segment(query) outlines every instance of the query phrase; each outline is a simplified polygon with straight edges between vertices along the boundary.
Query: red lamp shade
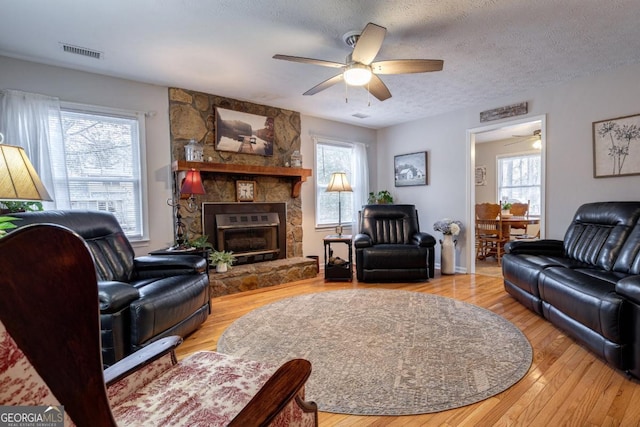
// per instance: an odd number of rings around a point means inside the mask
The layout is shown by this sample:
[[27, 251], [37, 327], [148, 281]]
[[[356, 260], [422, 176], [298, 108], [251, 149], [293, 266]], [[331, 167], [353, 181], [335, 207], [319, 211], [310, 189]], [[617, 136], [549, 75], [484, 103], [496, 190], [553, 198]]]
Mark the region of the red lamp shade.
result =
[[202, 183], [200, 172], [194, 169], [190, 169], [187, 173], [182, 185], [180, 192], [182, 194], [206, 194], [204, 187]]

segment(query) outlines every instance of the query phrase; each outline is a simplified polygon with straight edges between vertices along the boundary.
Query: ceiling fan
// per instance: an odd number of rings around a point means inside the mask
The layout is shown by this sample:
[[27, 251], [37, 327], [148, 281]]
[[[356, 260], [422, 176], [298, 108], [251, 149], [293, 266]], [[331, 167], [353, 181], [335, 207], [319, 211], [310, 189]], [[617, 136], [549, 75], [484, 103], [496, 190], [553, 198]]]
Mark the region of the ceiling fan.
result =
[[443, 60], [419, 59], [410, 59], [374, 61], [382, 45], [387, 29], [373, 23], [368, 23], [362, 32], [353, 31], [345, 34], [342, 40], [354, 50], [348, 54], [344, 63], [301, 57], [277, 54], [272, 57], [276, 59], [318, 65], [342, 70], [341, 73], [328, 79], [305, 92], [304, 95], [313, 95], [340, 82], [345, 81], [347, 85], [358, 86], [365, 86], [368, 91], [379, 100], [383, 101], [391, 97], [390, 91], [377, 75], [392, 74], [423, 73], [424, 72], [441, 71], [443, 67]]
[[506, 146], [516, 144], [527, 141], [534, 140], [534, 148], [539, 148], [541, 145], [541, 128], [533, 131], [531, 135], [511, 135], [515, 138], [519, 138], [519, 140], [504, 144]]

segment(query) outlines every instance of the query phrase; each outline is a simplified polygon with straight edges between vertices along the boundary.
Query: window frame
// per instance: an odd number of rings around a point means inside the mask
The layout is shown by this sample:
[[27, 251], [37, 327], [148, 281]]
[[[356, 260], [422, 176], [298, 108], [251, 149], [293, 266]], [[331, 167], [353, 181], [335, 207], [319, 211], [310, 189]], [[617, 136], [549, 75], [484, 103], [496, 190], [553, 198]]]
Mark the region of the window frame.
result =
[[[327, 223], [319, 223], [319, 210], [320, 192], [326, 191], [326, 186], [320, 186], [318, 168], [318, 146], [330, 146], [349, 149], [351, 153], [350, 159], [351, 163], [350, 170], [340, 171], [347, 173], [350, 184], [354, 190], [350, 193], [351, 197], [350, 201], [352, 212], [352, 218], [342, 218], [342, 222], [343, 226], [350, 227], [356, 219], [355, 217], [357, 214], [355, 208], [354, 198], [355, 189], [352, 175], [354, 167], [355, 145], [350, 142], [333, 140], [319, 137], [314, 139], [314, 166], [316, 173], [314, 196], [315, 216], [314, 221], [316, 230], [325, 230], [334, 228], [338, 225], [338, 221]], [[342, 201], [344, 205], [344, 195], [341, 193]]]
[[[137, 121], [138, 127], [138, 141], [133, 141], [134, 147], [134, 157], [137, 157], [138, 171], [139, 175], [138, 180], [138, 200], [139, 208], [137, 221], [140, 225], [139, 233], [131, 234], [124, 233], [130, 242], [134, 243], [149, 242], [148, 192], [147, 165], [145, 120], [146, 114], [140, 111], [86, 104], [62, 101], [60, 103], [60, 109], [61, 117], [66, 112], [78, 113], [99, 116], [111, 117], [128, 119]], [[135, 184], [135, 177], [131, 182]], [[69, 182], [74, 181], [69, 178]]]
[[[530, 211], [529, 215], [537, 217], [541, 216], [542, 210], [542, 201], [543, 193], [542, 195], [543, 183], [543, 160], [541, 152], [537, 150], [532, 151], [528, 151], [516, 153], [503, 154], [496, 157], [496, 194], [499, 199], [497, 203], [502, 203], [501, 197], [502, 197], [502, 188], [538, 188], [539, 204], [540, 212], [533, 214]], [[538, 157], [539, 161], [539, 181], [537, 185], [524, 185], [503, 187], [501, 186], [502, 180], [502, 171], [501, 162], [507, 159], [512, 159], [523, 158], [525, 157]], [[524, 200], [520, 202], [526, 203], [528, 201]]]

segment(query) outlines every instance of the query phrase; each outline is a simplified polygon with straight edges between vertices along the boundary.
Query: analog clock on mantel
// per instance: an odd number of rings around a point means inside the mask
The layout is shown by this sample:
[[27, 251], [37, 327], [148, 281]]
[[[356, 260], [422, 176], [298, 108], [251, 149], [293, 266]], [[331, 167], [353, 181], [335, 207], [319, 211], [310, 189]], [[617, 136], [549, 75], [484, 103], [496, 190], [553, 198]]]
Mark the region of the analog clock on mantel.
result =
[[255, 196], [255, 192], [256, 182], [254, 181], [236, 181], [236, 193], [238, 202], [250, 202], [254, 201]]

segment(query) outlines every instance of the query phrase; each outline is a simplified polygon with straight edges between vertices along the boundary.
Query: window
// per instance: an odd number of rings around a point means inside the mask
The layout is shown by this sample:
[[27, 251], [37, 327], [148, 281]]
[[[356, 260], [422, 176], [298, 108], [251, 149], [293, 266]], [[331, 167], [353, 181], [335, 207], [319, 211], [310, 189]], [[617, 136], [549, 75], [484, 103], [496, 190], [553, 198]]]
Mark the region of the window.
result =
[[[358, 190], [358, 181], [352, 172], [356, 170], [357, 151], [354, 144], [323, 141], [316, 140], [316, 227], [326, 227], [338, 225], [338, 197], [341, 197], [341, 219], [343, 224], [354, 222], [356, 212], [354, 200]], [[325, 192], [333, 172], [345, 172], [354, 192]]]
[[102, 109], [97, 107], [68, 108], [63, 105], [61, 111], [62, 126], [64, 142], [64, 159], [68, 181], [68, 190], [71, 209], [83, 209], [107, 211], [114, 214], [128, 237], [132, 240], [140, 240], [146, 235], [143, 217], [143, 198], [142, 159], [144, 135], [144, 122], [142, 114]]
[[533, 153], [514, 156], [498, 158], [498, 193], [502, 201], [506, 200], [510, 202], [520, 202], [525, 203], [529, 200], [529, 215], [540, 215], [541, 211], [541, 155], [538, 153]]

